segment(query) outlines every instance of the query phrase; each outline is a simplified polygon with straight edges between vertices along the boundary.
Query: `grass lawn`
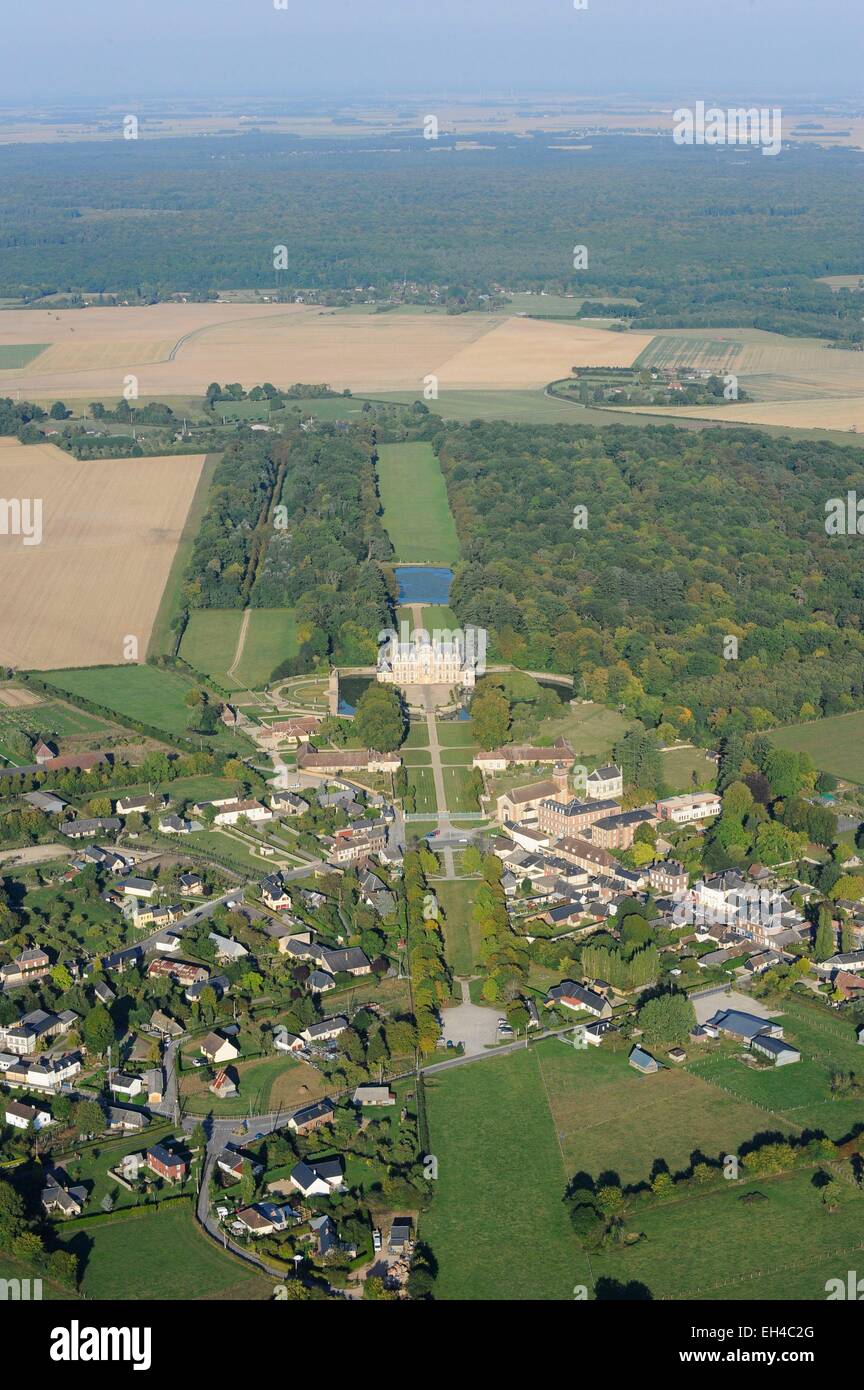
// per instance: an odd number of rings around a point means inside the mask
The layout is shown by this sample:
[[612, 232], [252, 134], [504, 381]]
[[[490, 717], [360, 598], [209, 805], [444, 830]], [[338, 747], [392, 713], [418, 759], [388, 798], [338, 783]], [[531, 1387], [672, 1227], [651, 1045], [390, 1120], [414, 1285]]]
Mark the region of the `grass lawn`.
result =
[[473, 788], [473, 773], [471, 767], [461, 766], [447, 766], [442, 764], [442, 768], [447, 806], [451, 812], [479, 810], [477, 798]]
[[[421, 1220], [420, 1235], [430, 1245], [439, 1264], [436, 1299], [501, 1301], [569, 1298], [576, 1283], [591, 1283], [587, 1258], [575, 1240], [562, 1199], [568, 1176], [543, 1088], [537, 1058], [533, 1050], [464, 1066], [429, 1078], [425, 1084], [432, 1148], [440, 1166], [432, 1207]], [[530, 1173], [530, 1192], [526, 1190], [526, 1173]]]
[[196, 831], [182, 837], [182, 846], [198, 850], [204, 854], [211, 853], [227, 860], [232, 867], [245, 872], [252, 870], [261, 875], [268, 872], [266, 860], [252, 856], [244, 844], [219, 829]]
[[433, 775], [431, 767], [409, 767], [407, 770], [409, 785], [416, 790], [415, 805], [416, 813], [437, 813], [437, 805]]
[[818, 768], [844, 779], [864, 784], [864, 710], [768, 731], [772, 743], [781, 748], [809, 753]]
[[228, 683], [227, 671], [234, 659], [243, 616], [242, 609], [196, 609], [191, 611], [188, 623], [183, 635], [179, 655], [195, 670], [218, 681], [223, 687]]
[[239, 1079], [238, 1096], [222, 1100], [216, 1097], [207, 1088], [212, 1077], [209, 1069], [196, 1069], [182, 1072], [181, 1091], [188, 1113], [232, 1117], [250, 1113], [261, 1114], [280, 1109], [291, 1109], [318, 1098], [325, 1090], [324, 1079], [314, 1068], [281, 1054], [231, 1064]]
[[47, 700], [36, 705], [13, 708], [0, 707], [0, 737], [8, 729], [21, 729], [46, 738], [59, 737], [94, 740], [109, 731], [110, 727], [106, 720], [58, 700]]
[[168, 1299], [189, 1300], [219, 1296], [225, 1299], [270, 1297], [273, 1282], [224, 1252], [196, 1226], [190, 1202], [161, 1211], [157, 1209], [144, 1216], [118, 1215], [116, 1219], [101, 1219], [63, 1232], [65, 1247], [77, 1255], [84, 1265], [83, 1292], [91, 1299], [151, 1301]]
[[588, 703], [571, 706], [565, 703], [561, 707], [561, 713], [552, 718], [543, 721], [540, 732], [543, 737], [553, 740], [560, 736], [567, 738], [570, 742], [575, 754], [594, 758], [605, 755], [614, 743], [632, 726], [632, 722], [616, 712], [598, 704]]
[[[705, 756], [702, 750], [694, 748], [683, 748], [665, 752], [660, 755], [664, 778], [674, 792], [688, 792], [696, 789], [713, 789], [717, 778], [717, 765]], [[696, 777], [695, 784], [693, 778], [694, 772]]]
[[444, 935], [447, 960], [455, 974], [466, 975], [473, 973], [475, 963], [478, 958], [480, 943], [480, 930], [470, 921], [470, 911], [480, 879], [433, 880], [430, 885], [438, 898], [445, 917]]
[[[567, 402], [544, 394], [542, 390], [445, 390], [440, 392], [437, 400], [426, 402], [431, 412], [446, 419], [469, 422], [474, 419], [497, 420], [513, 423], [538, 424], [606, 423], [601, 412], [581, 409]], [[394, 392], [378, 398], [410, 405], [416, 397], [416, 392]]]
[[389, 534], [399, 561], [452, 566], [459, 558], [459, 544], [440, 465], [431, 445], [427, 443], [401, 443], [380, 446], [378, 469], [383, 510], [383, 523]]
[[[190, 736], [187, 727], [190, 712], [183, 700], [196, 683], [185, 675], [143, 664], [129, 664], [122, 666], [59, 670], [41, 673], [46, 681], [74, 695], [91, 700], [115, 712], [120, 718], [129, 717], [164, 731], [169, 737], [173, 735]], [[210, 742], [225, 749], [249, 746], [221, 726]]]
[[437, 720], [437, 735], [439, 743], [442, 748], [468, 748], [475, 750], [476, 744], [473, 733], [473, 722], [469, 720]]
[[401, 749], [428, 748], [428, 731], [425, 719], [420, 721], [412, 721], [409, 726], [409, 732]]
[[247, 687], [255, 689], [268, 683], [272, 673], [283, 661], [297, 654], [299, 647], [294, 611], [290, 608], [264, 609], [251, 609], [244, 648], [237, 668], [237, 678]]

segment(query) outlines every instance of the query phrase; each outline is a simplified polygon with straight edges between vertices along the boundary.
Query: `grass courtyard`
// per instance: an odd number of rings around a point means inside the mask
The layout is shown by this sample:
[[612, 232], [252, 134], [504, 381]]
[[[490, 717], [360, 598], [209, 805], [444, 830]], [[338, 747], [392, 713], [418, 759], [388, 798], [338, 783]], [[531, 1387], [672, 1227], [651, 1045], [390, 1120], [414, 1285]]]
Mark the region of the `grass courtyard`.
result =
[[393, 543], [397, 560], [450, 566], [459, 559], [459, 544], [439, 461], [429, 443], [382, 444], [379, 449], [378, 471], [383, 509], [383, 523]]

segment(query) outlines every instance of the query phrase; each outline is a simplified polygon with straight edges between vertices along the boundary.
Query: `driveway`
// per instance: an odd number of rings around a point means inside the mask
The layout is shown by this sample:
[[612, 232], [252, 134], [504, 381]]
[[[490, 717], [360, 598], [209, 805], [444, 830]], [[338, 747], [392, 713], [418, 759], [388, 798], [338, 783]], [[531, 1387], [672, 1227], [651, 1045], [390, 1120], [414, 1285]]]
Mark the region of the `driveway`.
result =
[[469, 982], [461, 981], [462, 1004], [442, 1011], [443, 1035], [445, 1040], [464, 1044], [465, 1056], [472, 1056], [483, 1052], [487, 1046], [496, 1043], [498, 1036], [497, 1031], [498, 1011], [492, 1008], [477, 1006], [470, 1001]]

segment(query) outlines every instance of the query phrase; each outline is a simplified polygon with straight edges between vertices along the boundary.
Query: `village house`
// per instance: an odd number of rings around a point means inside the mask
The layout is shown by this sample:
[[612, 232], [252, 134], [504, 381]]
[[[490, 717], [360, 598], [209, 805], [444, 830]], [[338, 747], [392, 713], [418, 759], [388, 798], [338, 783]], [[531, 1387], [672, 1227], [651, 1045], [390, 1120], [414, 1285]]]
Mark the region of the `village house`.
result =
[[597, 1018], [606, 1019], [612, 1016], [612, 1006], [603, 995], [571, 980], [565, 980], [549, 989], [545, 1003], [547, 1008], [562, 1006], [577, 1012], [585, 1011]]
[[238, 1094], [238, 1087], [236, 1074], [227, 1069], [220, 1069], [208, 1087], [211, 1093], [220, 1099], [232, 1098]]
[[211, 1064], [220, 1065], [235, 1059], [240, 1056], [240, 1048], [230, 1039], [217, 1032], [212, 1032], [207, 1034], [200, 1044], [199, 1051]]
[[563, 859], [578, 866], [593, 876], [611, 878], [620, 872], [620, 867], [612, 855], [601, 846], [592, 844], [586, 841], [567, 837], [559, 841], [554, 849]]
[[53, 1118], [49, 1110], [41, 1106], [32, 1106], [16, 1101], [6, 1101], [5, 1106], [5, 1123], [17, 1129], [39, 1131], [53, 1123]]
[[155, 959], [150, 962], [147, 971], [148, 977], [160, 976], [169, 978], [178, 984], [187, 987], [200, 981], [206, 982], [210, 976], [208, 970], [204, 967], [190, 962], [160, 959]]
[[311, 1160], [307, 1163], [302, 1161], [295, 1165], [290, 1174], [290, 1182], [304, 1197], [319, 1196], [328, 1196], [342, 1187], [344, 1179], [341, 1158]]
[[50, 957], [42, 948], [35, 946], [26, 949], [17, 957], [0, 968], [0, 980], [5, 987], [16, 986], [43, 978], [50, 972]]
[[114, 834], [118, 833], [122, 827], [123, 821], [116, 817], [97, 817], [93, 818], [82, 818], [62, 822], [59, 827], [60, 833], [71, 839], [79, 839], [93, 837], [103, 832]]
[[262, 899], [267, 907], [276, 911], [282, 911], [292, 908], [292, 899], [285, 887], [281, 873], [276, 873], [266, 877], [261, 884]]
[[66, 1173], [61, 1167], [46, 1176], [45, 1185], [41, 1194], [41, 1205], [46, 1215], [58, 1215], [66, 1219], [83, 1214], [87, 1198], [87, 1189], [84, 1185], [68, 1186]]
[[396, 1101], [395, 1093], [386, 1085], [378, 1085], [371, 1084], [357, 1086], [352, 1097], [352, 1104], [360, 1109], [365, 1106], [376, 1107], [387, 1107], [395, 1105]]
[[33, 1053], [40, 1041], [56, 1037], [70, 1030], [78, 1022], [78, 1016], [70, 1010], [55, 1014], [38, 1009], [25, 1015], [15, 1023], [0, 1026], [0, 1047], [21, 1056]]
[[183, 892], [188, 895], [197, 896], [203, 895], [204, 889], [204, 883], [200, 875], [190, 871], [179, 874], [179, 885]]
[[665, 896], [672, 896], [686, 892], [688, 884], [688, 876], [682, 865], [676, 861], [667, 861], [653, 865], [648, 872], [649, 884], [655, 893]]
[[250, 822], [257, 823], [273, 820], [273, 812], [254, 799], [249, 800], [239, 800], [226, 804], [215, 814], [213, 824], [218, 825], [236, 825], [240, 819], [244, 818]]
[[306, 743], [316, 733], [320, 726], [321, 720], [319, 716], [298, 716], [287, 720], [279, 721], [262, 726], [260, 735], [279, 743], [287, 743], [290, 747], [295, 747], [302, 743]]
[[146, 1150], [145, 1163], [151, 1170], [166, 1181], [175, 1182], [183, 1182], [187, 1174], [187, 1162], [182, 1158], [174, 1154], [164, 1144], [156, 1143]]
[[567, 768], [572, 766], [574, 756], [572, 746], [561, 736], [552, 746], [540, 747], [525, 745], [514, 745], [491, 750], [482, 750], [475, 754], [472, 763], [472, 767], [487, 773], [504, 772], [510, 766], [525, 766], [537, 764], [564, 765], [565, 789], [566, 785]]
[[306, 1043], [319, 1043], [332, 1040], [340, 1036], [348, 1028], [348, 1019], [342, 1016], [335, 1016], [310, 1025], [301, 1031], [301, 1036]]
[[309, 804], [300, 796], [293, 792], [287, 791], [273, 791], [270, 797], [270, 805], [273, 810], [279, 812], [283, 815], [292, 816], [302, 815], [309, 810]]
[[119, 881], [116, 887], [126, 896], [144, 900], [148, 900], [156, 893], [158, 885], [155, 881], [135, 876], [130, 876]]
[[591, 825], [589, 831], [591, 842], [597, 844], [606, 849], [629, 849], [633, 843], [636, 830], [642, 825], [650, 825], [656, 822], [656, 817], [650, 810], [640, 809], [604, 817]]
[[293, 1113], [288, 1122], [288, 1128], [298, 1134], [305, 1134], [315, 1130], [326, 1124], [332, 1123], [335, 1110], [333, 1103], [325, 1098]]

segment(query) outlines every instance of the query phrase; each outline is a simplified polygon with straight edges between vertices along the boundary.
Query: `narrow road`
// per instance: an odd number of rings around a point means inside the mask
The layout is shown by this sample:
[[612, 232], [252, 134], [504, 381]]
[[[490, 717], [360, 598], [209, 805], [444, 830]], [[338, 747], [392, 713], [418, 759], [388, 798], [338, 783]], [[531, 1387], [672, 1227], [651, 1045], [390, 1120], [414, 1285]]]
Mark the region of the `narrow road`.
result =
[[[425, 689], [424, 699], [430, 756], [438, 813], [438, 827], [439, 833], [446, 836], [451, 831], [450, 816], [447, 806], [440, 747], [438, 740], [434, 705], [431, 690]], [[455, 877], [455, 865], [452, 848], [446, 844], [442, 850], [447, 878]]]
[[251, 609], [247, 606], [244, 610], [236, 648], [232, 664], [227, 671], [227, 676], [242, 686], [242, 682], [236, 674], [236, 669], [242, 657], [250, 621]]

